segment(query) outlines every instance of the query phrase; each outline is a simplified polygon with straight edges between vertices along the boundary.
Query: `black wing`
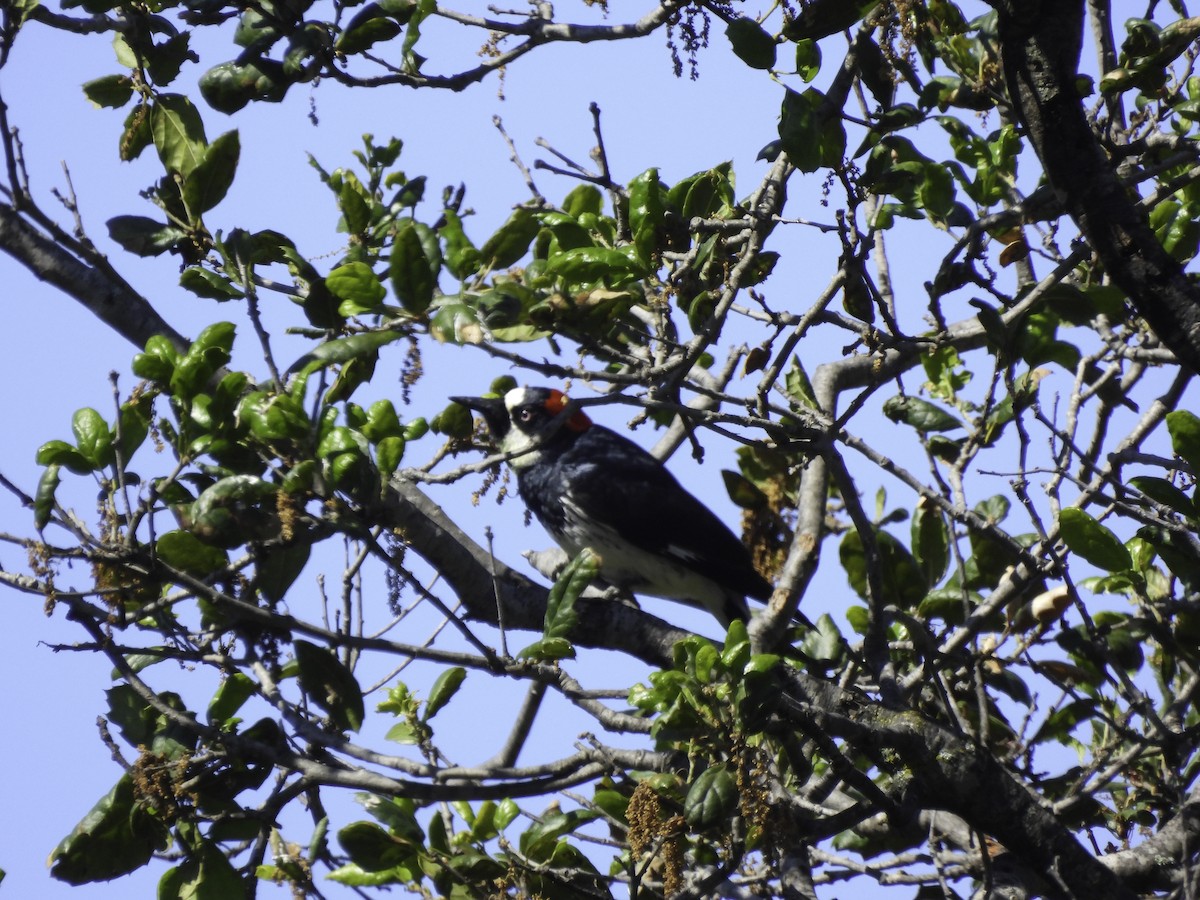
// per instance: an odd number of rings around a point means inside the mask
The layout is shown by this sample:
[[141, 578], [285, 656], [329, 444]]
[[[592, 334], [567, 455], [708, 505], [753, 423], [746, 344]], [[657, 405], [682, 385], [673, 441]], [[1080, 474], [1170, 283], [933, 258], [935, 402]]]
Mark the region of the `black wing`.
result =
[[755, 569], [747, 548], [714, 513], [684, 489], [663, 465], [633, 441], [598, 425], [581, 435], [559, 461], [569, 469], [570, 493], [578, 505], [589, 510], [598, 520], [646, 551], [676, 558], [695, 571], [733, 591], [762, 601], [768, 598], [773, 588]]

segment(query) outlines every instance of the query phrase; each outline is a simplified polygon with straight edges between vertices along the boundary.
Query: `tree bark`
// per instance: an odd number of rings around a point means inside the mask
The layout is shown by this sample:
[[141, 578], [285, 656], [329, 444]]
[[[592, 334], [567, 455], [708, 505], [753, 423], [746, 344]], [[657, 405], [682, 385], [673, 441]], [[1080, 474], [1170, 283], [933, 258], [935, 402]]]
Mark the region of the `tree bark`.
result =
[[102, 321], [141, 350], [152, 335], [164, 335], [182, 352], [191, 343], [166, 322], [149, 302], [128, 285], [82, 262], [53, 240], [40, 232], [11, 207], [0, 205], [0, 248], [24, 266], [38, 279], [53, 285], [80, 303]]
[[787, 674], [780, 708], [803, 730], [841, 738], [896, 771], [897, 778], [905, 780], [912, 799], [921, 809], [951, 811], [983, 834], [995, 838], [1027, 868], [1044, 874], [1048, 897], [1103, 898], [1107, 900], [1135, 900], [1136, 896], [1115, 874], [1082, 846], [1074, 834], [1063, 824], [985, 748], [973, 744], [913, 711], [891, 710], [829, 683], [796, 672]]
[[991, 0], [999, 15], [999, 31], [1005, 75], [1013, 106], [1051, 182], [1080, 231], [1090, 243], [1114, 282], [1121, 288], [1157, 336], [1192, 372], [1200, 372], [1200, 292], [1188, 278], [1182, 266], [1162, 248], [1134, 194], [1125, 188], [1087, 118], [1076, 84], [1084, 24], [1084, 0]]

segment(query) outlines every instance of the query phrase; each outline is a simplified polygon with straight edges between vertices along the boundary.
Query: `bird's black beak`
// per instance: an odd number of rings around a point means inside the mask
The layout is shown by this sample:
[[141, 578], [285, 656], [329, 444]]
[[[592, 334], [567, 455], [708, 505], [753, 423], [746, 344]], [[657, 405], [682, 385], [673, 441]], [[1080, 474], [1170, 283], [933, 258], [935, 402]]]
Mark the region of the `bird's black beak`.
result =
[[507, 408], [500, 398], [455, 396], [448, 398], [452, 401], [480, 413], [483, 417], [488, 429], [494, 440], [498, 441], [504, 437], [510, 427], [510, 420]]

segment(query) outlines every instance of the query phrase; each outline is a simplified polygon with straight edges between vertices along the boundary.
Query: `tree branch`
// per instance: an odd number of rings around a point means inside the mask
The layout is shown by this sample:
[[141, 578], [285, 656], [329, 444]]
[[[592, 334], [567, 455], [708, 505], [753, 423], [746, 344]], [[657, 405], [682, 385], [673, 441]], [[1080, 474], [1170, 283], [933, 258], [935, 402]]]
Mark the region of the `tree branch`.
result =
[[84, 263], [28, 223], [12, 207], [0, 206], [0, 248], [28, 269], [35, 277], [52, 285], [77, 301], [120, 335], [141, 349], [149, 338], [155, 335], [165, 336], [182, 352], [190, 342], [165, 321], [148, 301], [123, 281], [114, 281], [111, 277]]
[[1072, 219], [1093, 247], [1114, 282], [1121, 287], [1161, 341], [1192, 371], [1200, 373], [1200, 294], [1178, 262], [1162, 246], [1134, 198], [1127, 192], [1087, 119], [1075, 82], [1082, 44], [1084, 5], [1082, 1], [1050, 2], [1043, 0], [992, 0], [998, 12], [1004, 69], [1012, 101], [1052, 185], [1058, 190]]

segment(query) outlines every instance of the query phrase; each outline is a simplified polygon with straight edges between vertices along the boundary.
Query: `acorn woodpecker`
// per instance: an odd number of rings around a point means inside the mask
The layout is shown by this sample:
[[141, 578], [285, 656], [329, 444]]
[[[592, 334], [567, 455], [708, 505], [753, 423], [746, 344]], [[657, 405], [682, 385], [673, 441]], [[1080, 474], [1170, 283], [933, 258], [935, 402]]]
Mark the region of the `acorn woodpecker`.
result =
[[683, 488], [660, 461], [625, 436], [593, 423], [581, 410], [568, 410], [569, 399], [559, 390], [524, 386], [508, 391], [503, 398], [452, 397], [453, 401], [481, 413], [493, 440], [516, 474], [520, 497], [550, 535], [572, 558], [588, 546], [601, 558], [599, 577], [607, 584], [624, 591], [677, 600], [709, 609], [726, 627], [732, 619], [749, 617], [745, 597], [766, 601], [773, 587], [755, 568], [748, 549], [708, 508]]

